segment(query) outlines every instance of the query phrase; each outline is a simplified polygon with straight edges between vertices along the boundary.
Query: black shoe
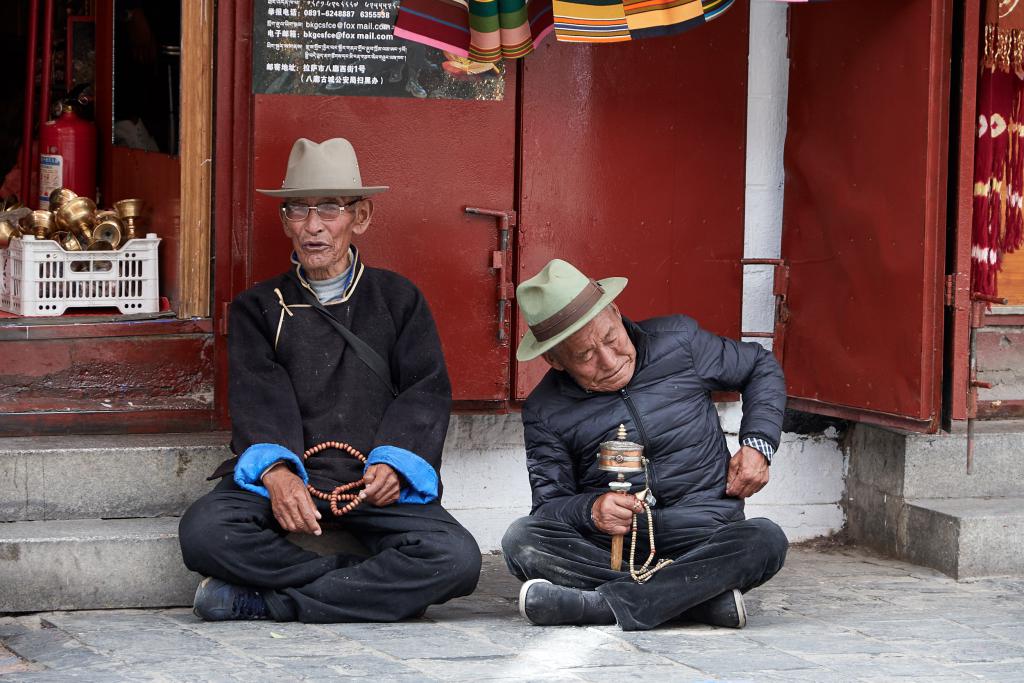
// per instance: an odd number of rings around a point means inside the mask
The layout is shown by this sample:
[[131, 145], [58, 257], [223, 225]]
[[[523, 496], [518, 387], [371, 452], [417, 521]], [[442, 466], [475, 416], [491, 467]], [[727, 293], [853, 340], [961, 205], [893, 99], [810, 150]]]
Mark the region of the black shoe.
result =
[[684, 613], [683, 617], [690, 620], [716, 626], [741, 629], [746, 626], [747, 620], [742, 593], [737, 589], [733, 589], [694, 607]]
[[245, 620], [269, 619], [270, 615], [264, 599], [255, 589], [237, 586], [209, 576], [202, 581], [197, 589], [194, 601], [194, 614], [205, 621]]
[[519, 606], [520, 614], [535, 625], [568, 625], [615, 624], [615, 618], [608, 604], [599, 593], [555, 585], [544, 579], [533, 579], [524, 583], [520, 591]]

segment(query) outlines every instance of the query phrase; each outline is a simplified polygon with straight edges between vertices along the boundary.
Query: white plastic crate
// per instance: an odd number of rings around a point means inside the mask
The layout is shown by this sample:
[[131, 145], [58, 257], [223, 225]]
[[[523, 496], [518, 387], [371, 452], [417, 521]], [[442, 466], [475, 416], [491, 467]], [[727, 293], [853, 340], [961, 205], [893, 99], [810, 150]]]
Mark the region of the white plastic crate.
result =
[[161, 240], [151, 232], [144, 238], [137, 238], [128, 242], [117, 251], [66, 252], [53, 240], [38, 240], [28, 235], [11, 240], [7, 249], [0, 250], [2, 273], [0, 280], [0, 309], [22, 316], [58, 316], [73, 307], [117, 307], [122, 314], [159, 312], [158, 246]]

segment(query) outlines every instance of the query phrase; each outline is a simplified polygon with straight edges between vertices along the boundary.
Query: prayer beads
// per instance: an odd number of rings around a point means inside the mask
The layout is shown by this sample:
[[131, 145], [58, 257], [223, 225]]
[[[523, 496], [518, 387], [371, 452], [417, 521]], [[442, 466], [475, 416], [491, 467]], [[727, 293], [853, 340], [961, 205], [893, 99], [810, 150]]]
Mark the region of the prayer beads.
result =
[[[340, 485], [328, 493], [317, 489], [310, 484], [306, 486], [312, 497], [330, 502], [330, 509], [334, 515], [341, 516], [356, 508], [362, 501], [358, 493], [351, 493], [351, 491], [365, 484], [365, 479], [361, 478], [355, 481]], [[306, 450], [303, 454], [303, 460], [331, 448], [346, 452], [361, 462], [366, 464], [366, 457], [358, 450], [346, 443], [335, 441], [328, 441], [316, 445]], [[347, 501], [344, 506], [339, 507], [339, 501]]]

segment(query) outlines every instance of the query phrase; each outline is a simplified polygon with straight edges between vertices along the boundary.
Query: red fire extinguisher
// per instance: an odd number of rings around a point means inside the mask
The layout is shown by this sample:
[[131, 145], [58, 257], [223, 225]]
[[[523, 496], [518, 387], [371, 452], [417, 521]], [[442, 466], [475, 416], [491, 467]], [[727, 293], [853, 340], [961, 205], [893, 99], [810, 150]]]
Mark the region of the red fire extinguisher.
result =
[[51, 120], [42, 125], [40, 132], [39, 205], [41, 209], [49, 209], [49, 195], [55, 189], [65, 187], [79, 195], [95, 199], [96, 189], [96, 130], [94, 124], [76, 115], [71, 104], [65, 101], [61, 115], [55, 120]]

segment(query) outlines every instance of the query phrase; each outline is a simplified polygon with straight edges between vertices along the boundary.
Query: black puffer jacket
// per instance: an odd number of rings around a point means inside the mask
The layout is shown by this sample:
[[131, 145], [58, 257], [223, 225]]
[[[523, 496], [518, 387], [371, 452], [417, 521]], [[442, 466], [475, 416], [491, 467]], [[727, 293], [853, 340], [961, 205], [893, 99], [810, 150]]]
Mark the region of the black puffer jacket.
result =
[[[743, 519], [743, 500], [724, 497], [730, 454], [711, 395], [712, 391], [740, 391], [744, 400], [740, 437], [757, 435], [778, 447], [785, 401], [785, 383], [781, 369], [773, 356], [758, 344], [738, 342], [709, 333], [686, 316], [672, 316], [633, 323], [624, 319], [625, 327], [637, 350], [636, 370], [629, 384], [618, 393], [593, 393], [582, 390], [566, 372], [550, 370], [524, 404], [523, 415], [529, 472], [533, 496], [533, 514], [564, 521], [583, 531], [596, 532], [590, 514], [594, 499], [610, 490], [607, 485], [615, 475], [598, 470], [596, 456], [601, 442], [615, 438], [619, 423], [626, 425], [629, 439], [645, 445], [649, 464], [649, 484], [658, 508], [680, 505], [693, 514], [684, 516], [687, 527], [715, 526]], [[634, 492], [642, 489], [643, 474], [633, 476]]]

